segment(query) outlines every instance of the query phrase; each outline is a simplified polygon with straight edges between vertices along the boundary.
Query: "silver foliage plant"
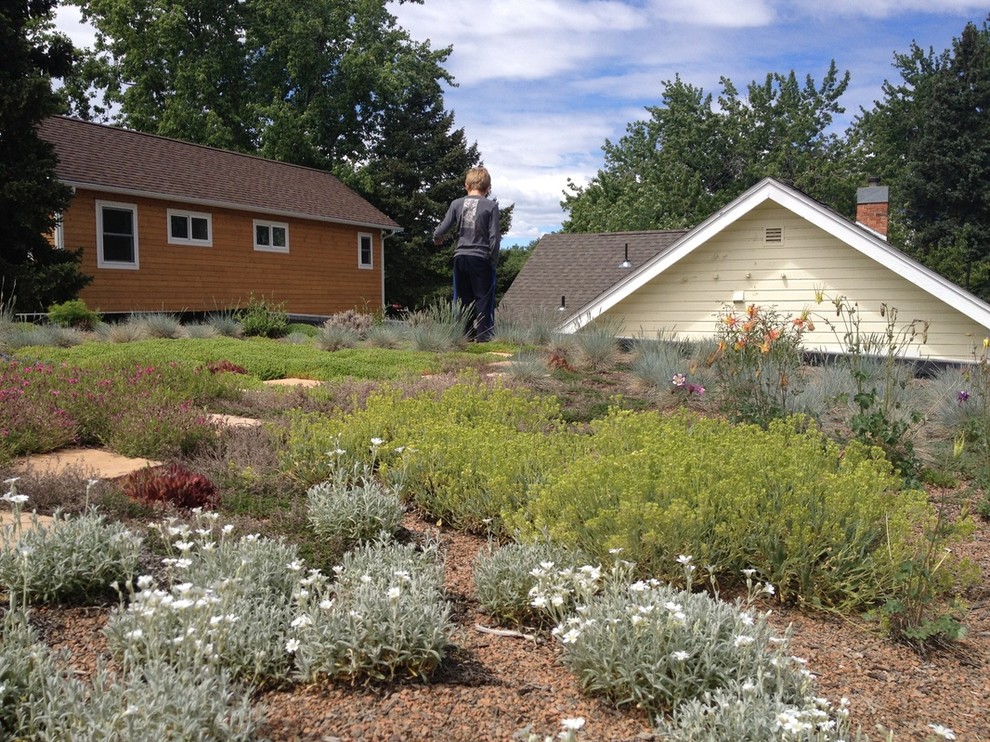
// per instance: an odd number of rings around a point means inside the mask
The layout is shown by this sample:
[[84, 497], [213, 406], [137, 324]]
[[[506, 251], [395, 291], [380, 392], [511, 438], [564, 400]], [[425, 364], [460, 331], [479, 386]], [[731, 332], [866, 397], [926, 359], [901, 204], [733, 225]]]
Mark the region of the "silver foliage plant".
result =
[[772, 595], [773, 586], [754, 587], [753, 570], [745, 570], [749, 592], [748, 601], [732, 604], [689, 590], [694, 569], [690, 557], [680, 556], [689, 589], [683, 590], [653, 579], [632, 581], [633, 564], [619, 560], [609, 572], [599, 567], [557, 570], [546, 564], [537, 571], [538, 582], [532, 593], [533, 603], [561, 618], [552, 632], [564, 646], [563, 660], [589, 693], [604, 696], [617, 705], [642, 707], [654, 717], [659, 730], [673, 739], [752, 740], [775, 739], [830, 740], [848, 739], [845, 705], [835, 708], [815, 697], [813, 677], [801, 659], [789, 655], [789, 637], [775, 637], [765, 615], [756, 614], [749, 606], [758, 589]]
[[179, 669], [158, 662], [116, 674], [100, 664], [91, 683], [81, 682], [69, 670], [68, 656], [58, 656], [38, 639], [21, 610], [10, 610], [4, 617], [0, 630], [0, 737], [43, 741], [80, 740], [194, 739], [203, 740], [255, 740], [263, 710], [252, 707], [249, 693], [231, 683], [225, 674], [209, 668]]
[[298, 594], [298, 614], [292, 622], [293, 634], [285, 648], [294, 654], [299, 676], [310, 683], [325, 678], [353, 681], [364, 680], [388, 681], [404, 677], [427, 679], [441, 662], [453, 628], [449, 605], [443, 594], [443, 564], [436, 544], [421, 548], [413, 544], [397, 544], [384, 536], [345, 554], [342, 563], [334, 569], [334, 581], [312, 572], [308, 584]]
[[119, 523], [107, 523], [103, 517], [92, 511], [72, 518], [55, 513], [53, 521], [45, 525], [32, 513], [26, 526], [21, 526], [21, 513], [29, 497], [17, 491], [17, 477], [5, 481], [9, 489], [0, 499], [11, 504], [13, 511], [13, 524], [0, 528], [0, 583], [10, 596], [12, 604], [15, 600], [24, 604], [40, 602], [83, 602], [105, 598], [112, 594], [111, 583], [129, 581], [136, 572], [141, 551], [141, 539]]
[[124, 666], [139, 666], [151, 662], [165, 662], [183, 670], [215, 666], [246, 682], [259, 684], [289, 677], [292, 659], [282, 650], [294, 612], [293, 603], [303, 568], [296, 547], [251, 535], [234, 540], [231, 527], [215, 528], [211, 514], [200, 513], [196, 529], [170, 520], [157, 525], [174, 555], [164, 558], [165, 583], [162, 587], [149, 575], [140, 575], [105, 628], [110, 650]]
[[327, 481], [313, 486], [307, 492], [307, 500], [309, 520], [317, 534], [334, 542], [351, 545], [374, 538], [383, 532], [393, 535], [401, 528], [405, 508], [396, 489], [380, 482], [375, 476], [371, 468], [365, 464], [357, 463], [351, 471], [337, 466]]
[[518, 626], [528, 623], [538, 624], [544, 622], [549, 614], [539, 606], [533, 604], [533, 593], [540, 575], [547, 571], [565, 570], [568, 566], [575, 570], [584, 560], [581, 554], [546, 541], [531, 543], [511, 543], [496, 549], [483, 550], [478, 553], [473, 566], [473, 574], [475, 595], [481, 606], [487, 613], [499, 621]]

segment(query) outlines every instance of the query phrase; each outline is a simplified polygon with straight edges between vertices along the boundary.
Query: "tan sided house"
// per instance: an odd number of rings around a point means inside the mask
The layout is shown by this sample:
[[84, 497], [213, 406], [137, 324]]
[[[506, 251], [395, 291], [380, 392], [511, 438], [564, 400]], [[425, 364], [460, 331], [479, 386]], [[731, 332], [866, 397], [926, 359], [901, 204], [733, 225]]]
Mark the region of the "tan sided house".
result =
[[294, 316], [324, 316], [353, 308], [374, 310], [384, 305], [384, 238], [400, 226], [329, 173], [139, 132], [55, 116], [42, 123], [39, 134], [54, 145], [58, 158], [57, 177], [75, 190], [55, 240], [67, 248], [83, 247], [82, 272], [94, 279], [79, 295], [90, 307], [105, 313], [143, 311], [200, 312], [244, 307], [252, 296], [284, 304], [285, 311]]
[[[990, 305], [904, 255], [885, 241], [887, 188], [876, 185], [859, 190], [857, 224], [811, 198], [773, 179], [765, 179], [690, 231], [597, 234], [554, 234], [543, 237], [502, 301], [502, 307], [517, 311], [557, 308], [562, 330], [573, 333], [601, 315], [619, 320], [625, 337], [655, 337], [661, 330], [689, 340], [713, 337], [718, 313], [726, 309], [744, 310], [750, 304], [775, 307], [781, 314], [797, 316], [807, 309], [814, 316], [835, 316], [831, 303], [815, 304], [816, 289], [829, 297], [842, 296], [859, 308], [862, 333], [884, 333], [889, 315], [881, 316], [881, 306], [896, 308], [898, 328], [916, 319], [928, 323], [927, 343], [913, 345], [919, 358], [965, 362], [973, 359], [973, 347], [990, 334]], [[806, 350], [835, 353], [845, 350], [841, 339], [820, 321], [815, 332], [804, 335]]]

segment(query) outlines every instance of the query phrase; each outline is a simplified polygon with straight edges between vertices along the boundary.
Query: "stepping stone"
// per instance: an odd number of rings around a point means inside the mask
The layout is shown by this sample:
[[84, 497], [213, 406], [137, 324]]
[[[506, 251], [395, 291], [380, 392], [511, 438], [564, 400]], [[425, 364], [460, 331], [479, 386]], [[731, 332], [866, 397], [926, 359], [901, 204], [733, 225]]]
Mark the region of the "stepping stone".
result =
[[[25, 530], [32, 528], [32, 513], [22, 512], [20, 516], [19, 528], [19, 532]], [[13, 513], [6, 511], [0, 511], [0, 526], [8, 526], [14, 523]], [[49, 528], [55, 520], [51, 517], [46, 515], [37, 515], [37, 521], [39, 526], [43, 528]], [[4, 545], [5, 541], [4, 537], [0, 534], [0, 548]], [[16, 543], [17, 539], [15, 537], [11, 543], [12, 544]]]
[[322, 385], [324, 382], [318, 380], [295, 378], [287, 378], [283, 379], [277, 379], [267, 380], [262, 383], [267, 385], [280, 386], [292, 386], [313, 387]]
[[22, 474], [55, 474], [71, 468], [79, 470], [85, 475], [91, 474], [100, 479], [114, 479], [144, 468], [161, 466], [161, 462], [142, 458], [129, 458], [101, 449], [71, 448], [45, 454], [39, 454], [22, 459], [15, 464], [15, 472]]
[[214, 423], [223, 427], [244, 428], [258, 427], [262, 424], [260, 420], [252, 418], [242, 417], [231, 415], [213, 413], [208, 415], [209, 420]]

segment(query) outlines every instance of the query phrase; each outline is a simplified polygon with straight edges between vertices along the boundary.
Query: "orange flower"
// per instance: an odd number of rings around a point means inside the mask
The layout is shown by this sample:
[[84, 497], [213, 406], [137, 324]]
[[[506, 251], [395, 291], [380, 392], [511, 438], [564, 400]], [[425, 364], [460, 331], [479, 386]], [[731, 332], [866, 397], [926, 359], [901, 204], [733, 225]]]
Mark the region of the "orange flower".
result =
[[738, 320], [734, 314], [730, 314], [723, 318], [724, 323], [729, 327], [733, 327], [737, 324]]
[[748, 333], [752, 332], [755, 328], [757, 324], [755, 320], [750, 320], [743, 325], [744, 332]]
[[799, 329], [804, 328], [805, 320], [799, 317], [800, 318], [795, 318], [792, 322], [793, 326]]
[[734, 344], [734, 350], [739, 351], [746, 347], [746, 343], [745, 339], [741, 339]]
[[756, 317], [758, 310], [756, 304], [752, 304], [748, 307], [747, 314], [751, 319]]
[[778, 329], [774, 328], [769, 331], [768, 335], [769, 341], [773, 341], [779, 338], [780, 333]]
[[765, 354], [769, 353], [771, 345], [771, 341], [768, 337], [764, 342], [760, 344], [759, 348], [762, 353]]

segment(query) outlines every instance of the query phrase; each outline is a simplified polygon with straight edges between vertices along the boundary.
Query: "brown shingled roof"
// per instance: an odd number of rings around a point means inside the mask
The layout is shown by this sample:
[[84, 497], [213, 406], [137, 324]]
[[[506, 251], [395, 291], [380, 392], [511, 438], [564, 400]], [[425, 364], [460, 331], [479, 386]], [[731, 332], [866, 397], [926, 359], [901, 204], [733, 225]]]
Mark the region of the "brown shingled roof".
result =
[[[500, 306], [513, 311], [527, 311], [559, 307], [564, 295], [568, 317], [648, 260], [669, 248], [685, 234], [687, 230], [634, 232], [550, 234], [542, 237], [503, 298]], [[626, 243], [632, 269], [623, 269], [618, 266], [624, 260]]]
[[57, 172], [59, 179], [70, 185], [133, 195], [143, 195], [183, 202], [371, 227], [395, 229], [400, 226], [327, 171], [292, 165], [140, 132], [58, 116], [47, 119], [40, 125], [39, 134], [54, 145], [59, 161]]

